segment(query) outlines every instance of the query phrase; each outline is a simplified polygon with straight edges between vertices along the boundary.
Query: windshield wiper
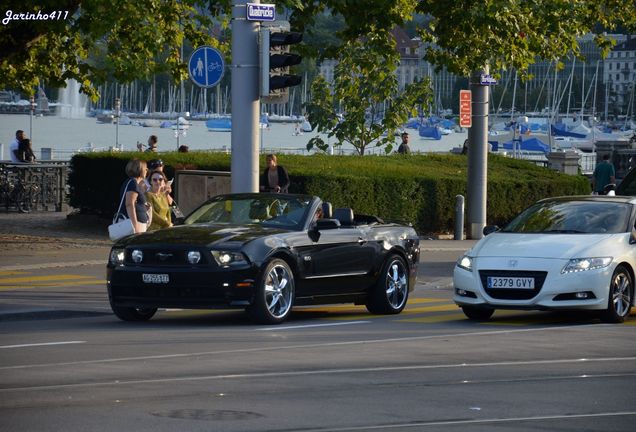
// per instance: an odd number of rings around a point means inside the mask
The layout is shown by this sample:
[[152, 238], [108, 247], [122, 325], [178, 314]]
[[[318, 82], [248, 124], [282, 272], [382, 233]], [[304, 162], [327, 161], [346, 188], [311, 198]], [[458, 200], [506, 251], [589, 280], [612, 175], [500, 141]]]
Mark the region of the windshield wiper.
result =
[[582, 231], [570, 229], [563, 229], [559, 230], [552, 230], [542, 231], [545, 233], [559, 233], [570, 234], [587, 233], [586, 231]]

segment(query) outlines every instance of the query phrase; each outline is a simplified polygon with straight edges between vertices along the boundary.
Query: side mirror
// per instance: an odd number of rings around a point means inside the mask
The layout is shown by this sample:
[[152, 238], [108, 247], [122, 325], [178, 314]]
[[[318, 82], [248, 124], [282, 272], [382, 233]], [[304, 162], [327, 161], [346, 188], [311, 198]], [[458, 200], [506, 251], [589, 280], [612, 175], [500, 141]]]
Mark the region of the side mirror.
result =
[[483, 228], [483, 235], [486, 236], [495, 232], [499, 231], [501, 229], [496, 225], [488, 225]]
[[320, 231], [328, 229], [335, 229], [340, 227], [340, 222], [336, 219], [319, 219], [313, 222], [308, 231], [308, 235], [313, 242], [317, 242], [320, 237]]

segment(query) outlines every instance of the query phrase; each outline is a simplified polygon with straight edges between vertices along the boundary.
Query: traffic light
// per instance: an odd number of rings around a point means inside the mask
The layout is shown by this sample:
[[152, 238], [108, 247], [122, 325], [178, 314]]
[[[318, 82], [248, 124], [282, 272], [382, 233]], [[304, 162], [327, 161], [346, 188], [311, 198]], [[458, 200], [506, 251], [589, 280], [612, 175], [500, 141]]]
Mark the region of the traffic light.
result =
[[297, 54], [289, 53], [290, 45], [296, 44], [302, 42], [302, 33], [285, 31], [271, 27], [262, 27], [260, 34], [260, 66], [261, 70], [260, 85], [260, 95], [263, 97], [268, 97], [270, 102], [285, 103], [288, 98], [288, 87], [301, 84], [301, 77], [298, 75], [293, 75], [289, 74], [289, 67], [300, 64], [302, 57]]

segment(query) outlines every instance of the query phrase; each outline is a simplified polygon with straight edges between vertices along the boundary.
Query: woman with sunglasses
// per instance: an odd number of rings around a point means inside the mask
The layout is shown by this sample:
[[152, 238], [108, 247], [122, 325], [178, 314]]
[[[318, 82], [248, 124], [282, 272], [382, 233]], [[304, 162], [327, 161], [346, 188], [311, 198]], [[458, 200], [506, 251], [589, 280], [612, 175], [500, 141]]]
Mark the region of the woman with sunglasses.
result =
[[173, 226], [171, 218], [170, 206], [172, 203], [172, 199], [169, 194], [171, 190], [170, 186], [167, 183], [167, 179], [165, 175], [162, 171], [156, 170], [149, 175], [150, 189], [146, 194], [147, 201], [152, 205], [153, 215], [148, 231], [156, 230]]

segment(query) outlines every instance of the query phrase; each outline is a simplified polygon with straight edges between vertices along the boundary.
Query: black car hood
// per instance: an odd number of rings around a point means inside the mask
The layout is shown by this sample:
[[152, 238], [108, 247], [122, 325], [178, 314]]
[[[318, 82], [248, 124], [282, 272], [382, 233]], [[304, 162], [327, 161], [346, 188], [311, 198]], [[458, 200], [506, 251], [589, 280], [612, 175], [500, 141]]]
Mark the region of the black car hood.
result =
[[146, 246], [156, 244], [171, 244], [175, 245], [180, 244], [185, 244], [195, 246], [208, 246], [224, 244], [231, 244], [234, 246], [239, 246], [261, 237], [278, 234], [287, 231], [282, 229], [268, 228], [256, 225], [234, 225], [192, 224], [154, 231], [128, 237], [121, 240], [117, 243], [117, 246], [127, 246], [142, 245]]

